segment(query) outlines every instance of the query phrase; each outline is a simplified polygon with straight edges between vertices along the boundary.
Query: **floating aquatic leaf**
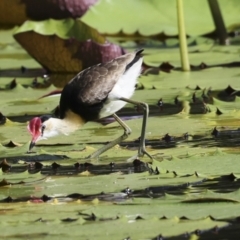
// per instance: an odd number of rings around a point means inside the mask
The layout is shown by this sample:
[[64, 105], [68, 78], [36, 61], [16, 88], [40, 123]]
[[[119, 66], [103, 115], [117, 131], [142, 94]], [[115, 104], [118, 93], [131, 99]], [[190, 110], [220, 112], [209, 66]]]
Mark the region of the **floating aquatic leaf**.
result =
[[[196, 65], [200, 67], [188, 73], [181, 72], [168, 65], [159, 67], [171, 54], [175, 54], [178, 50], [174, 49], [163, 50], [164, 61], [158, 61], [162, 49], [146, 48], [144, 58], [151, 63], [154, 67], [145, 66], [144, 74], [140, 77], [139, 89], [134, 92], [133, 100], [147, 102], [150, 107], [146, 136], [146, 149], [155, 158], [151, 162], [145, 157], [129, 162], [125, 161], [137, 152], [142, 123], [142, 109], [128, 104], [117, 114], [132, 128], [132, 134], [123, 142], [103, 154], [97, 159], [88, 161], [84, 158], [100, 147], [123, 134], [123, 130], [111, 116], [98, 122], [88, 123], [81, 129], [69, 136], [62, 136], [37, 143], [33, 153], [27, 153], [31, 137], [26, 129], [27, 123], [32, 117], [44, 114], [52, 114], [59, 101], [59, 97], [39, 98], [52, 91], [58, 91], [71, 79], [70, 75], [44, 75], [45, 71], [33, 69], [40, 66], [10, 38], [4, 32], [0, 35], [1, 61], [1, 95], [0, 99], [1, 111], [7, 119], [6, 123], [0, 126], [0, 156], [2, 164], [0, 174], [0, 202], [0, 221], [4, 228], [1, 236], [11, 239], [20, 238], [63, 238], [80, 239], [84, 238], [95, 239], [124, 239], [128, 237], [135, 239], [148, 239], [167, 238], [171, 239], [202, 238], [206, 236], [210, 239], [233, 237], [232, 231], [239, 231], [238, 225], [240, 213], [239, 204], [240, 185], [239, 160], [239, 142], [240, 138], [239, 125], [239, 68], [211, 67], [200, 71], [197, 69], [212, 66], [200, 56], [213, 55], [209, 59], [215, 64], [230, 63], [237, 55], [240, 46], [217, 47], [198, 39], [199, 44], [188, 48], [196, 58]], [[167, 42], [166, 46], [175, 46], [179, 43], [175, 40]], [[11, 89], [11, 81], [15, 78], [16, 86]], [[170, 63], [174, 66], [179, 65], [179, 61], [174, 58], [175, 64]], [[219, 56], [225, 57], [221, 62]], [[208, 54], [201, 55], [205, 50]]]
[[[100, 0], [96, 5], [89, 9], [89, 10], [82, 18], [83, 21], [93, 27], [99, 29], [100, 32], [119, 36], [123, 35], [127, 36], [135, 34], [135, 36], [148, 36], [164, 40], [165, 35], [172, 36], [178, 34], [177, 25], [176, 4], [174, 1], [162, 0], [163, 1], [155, 0], [151, 1], [145, 0], [140, 2], [136, 0], [129, 1], [127, 0], [116, 0], [112, 1], [106, 0]], [[186, 0], [184, 6], [184, 14], [187, 34], [193, 36], [206, 34], [214, 31], [214, 26], [208, 3], [200, 0], [190, 1], [192, 0]], [[238, 23], [238, 13], [240, 6], [238, 0], [227, 1], [221, 0], [219, 2], [220, 6], [226, 26], [229, 26], [235, 23]], [[199, 9], [201, 9], [201, 14], [199, 14]], [[230, 12], [233, 14], [228, 14]]]
[[[27, 50], [29, 54], [33, 57], [47, 69], [53, 72], [78, 72], [85, 68], [98, 63], [108, 61], [118, 56], [122, 55], [123, 51], [119, 46], [106, 42], [106, 39], [102, 36], [94, 29], [85, 24], [79, 20], [68, 19], [62, 20], [55, 20], [52, 19], [38, 22], [30, 21], [25, 22], [17, 31], [14, 36], [17, 41]], [[28, 40], [32, 38], [32, 42]], [[39, 44], [35, 44], [37, 41]]]
[[95, 4], [98, 0], [79, 0], [61, 1], [47, 0], [37, 1], [33, 4], [32, 0], [24, 0], [20, 1], [16, 0], [2, 0], [0, 4], [0, 8], [2, 12], [0, 19], [0, 24], [5, 27], [9, 27], [17, 25], [21, 25], [25, 20], [33, 19], [31, 20], [43, 20], [51, 18], [58, 19], [62, 19], [71, 17], [76, 18], [81, 17], [88, 9], [91, 5]]

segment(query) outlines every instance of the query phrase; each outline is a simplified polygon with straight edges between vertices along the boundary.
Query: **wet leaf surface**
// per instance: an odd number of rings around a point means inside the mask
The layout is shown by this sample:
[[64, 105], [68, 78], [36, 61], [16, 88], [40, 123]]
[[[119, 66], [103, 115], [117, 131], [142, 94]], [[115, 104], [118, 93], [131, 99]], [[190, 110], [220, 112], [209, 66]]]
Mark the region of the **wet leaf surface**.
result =
[[[34, 116], [54, 113], [59, 101], [59, 96], [42, 97], [52, 92], [59, 93], [64, 85], [71, 77], [65, 74], [52, 75], [45, 72], [10, 36], [9, 43], [3, 41], [3, 50], [0, 54], [3, 66], [0, 72], [0, 110], [1, 114], [0, 137], [0, 224], [3, 228], [0, 237], [7, 239], [57, 239], [61, 238], [82, 239], [216, 239], [225, 238], [238, 239], [240, 210], [239, 203], [240, 172], [239, 167], [239, 141], [240, 137], [239, 122], [239, 95], [240, 84], [238, 80], [240, 72], [238, 67], [223, 67], [222, 65], [237, 61], [238, 47], [225, 47], [200, 45], [189, 48], [193, 65], [198, 65], [204, 62], [208, 67], [187, 73], [178, 70], [177, 49], [145, 49], [145, 68], [139, 82], [133, 99], [146, 102], [150, 105], [150, 115], [146, 135], [146, 144], [148, 152], [155, 158], [152, 162], [146, 157], [132, 161], [126, 161], [137, 152], [142, 121], [142, 109], [128, 104], [117, 114], [132, 128], [132, 133], [128, 139], [105, 153], [98, 159], [86, 160], [87, 156], [103, 145], [121, 135], [123, 131], [111, 117], [95, 122], [89, 123], [70, 136], [63, 136], [38, 143], [31, 153], [27, 153], [30, 139], [26, 127], [29, 120]], [[12, 31], [5, 31], [6, 37]], [[199, 50], [199, 55], [192, 50]]]

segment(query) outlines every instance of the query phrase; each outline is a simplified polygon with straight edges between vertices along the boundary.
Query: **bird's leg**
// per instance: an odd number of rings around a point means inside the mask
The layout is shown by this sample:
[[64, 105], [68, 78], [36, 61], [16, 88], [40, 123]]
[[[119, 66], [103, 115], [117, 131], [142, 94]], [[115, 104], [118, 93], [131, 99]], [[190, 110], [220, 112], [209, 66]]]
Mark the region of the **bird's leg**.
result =
[[[151, 160], [152, 158], [153, 157], [149, 154], [147, 152], [145, 148], [145, 135], [147, 122], [149, 111], [148, 104], [141, 102], [139, 102], [124, 98], [122, 98], [118, 99], [132, 104], [135, 105], [141, 106], [144, 110], [143, 120], [141, 134], [140, 139], [140, 143], [137, 156], [135, 155], [129, 159], [127, 160], [129, 161], [133, 160], [137, 157], [142, 157], [145, 153]], [[124, 134], [118, 138], [107, 144], [89, 156], [88, 155], [87, 159], [91, 159], [96, 158], [104, 152], [126, 139], [131, 133], [131, 129], [115, 114], [113, 114], [113, 116], [117, 122], [121, 125], [124, 130]]]
[[115, 114], [113, 114], [114, 119], [121, 125], [124, 130], [124, 134], [122, 135], [116, 139], [110, 142], [89, 156], [88, 155], [87, 159], [91, 159], [96, 158], [101, 154], [111, 148], [124, 140], [131, 134], [131, 130], [119, 117]]
[[152, 158], [153, 157], [149, 154], [147, 152], [145, 148], [145, 138], [147, 122], [148, 117], [149, 113], [149, 109], [148, 104], [141, 102], [140, 102], [125, 98], [121, 98], [119, 99], [128, 103], [130, 103], [134, 105], [141, 106], [143, 108], [144, 112], [142, 126], [140, 139], [140, 143], [137, 156], [133, 156], [133, 157], [128, 160], [130, 160], [134, 159], [136, 157], [140, 157], [144, 155], [145, 153], [151, 160]]

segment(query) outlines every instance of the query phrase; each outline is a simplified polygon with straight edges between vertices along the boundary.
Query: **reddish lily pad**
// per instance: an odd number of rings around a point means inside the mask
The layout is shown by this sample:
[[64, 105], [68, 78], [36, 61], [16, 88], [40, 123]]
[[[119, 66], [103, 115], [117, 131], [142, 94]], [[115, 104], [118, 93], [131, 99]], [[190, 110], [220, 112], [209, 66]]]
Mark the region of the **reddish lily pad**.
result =
[[44, 0], [38, 0], [33, 2], [32, 0], [23, 0], [24, 3], [26, 7], [26, 13], [29, 18], [36, 20], [42, 20], [50, 18], [58, 19], [62, 19], [70, 17], [75, 18], [81, 17], [88, 9], [91, 6], [95, 4], [98, 0]]
[[51, 18], [58, 19], [62, 19], [71, 17], [72, 18], [76, 18], [80, 17], [87, 11], [89, 7], [95, 4], [99, 0], [34, 0], [36, 1], [28, 0], [1, 0], [0, 3], [1, 14], [0, 17], [0, 25], [6, 27], [12, 27], [16, 25], [21, 25], [25, 21], [30, 19], [35, 20], [43, 20]]
[[122, 55], [123, 51], [122, 48], [116, 45], [106, 42], [105, 38], [99, 34], [96, 30], [90, 27], [78, 20], [68, 19], [59, 21], [50, 19], [46, 21], [38, 22], [29, 21], [21, 26], [14, 36], [17, 41], [27, 50], [29, 54], [39, 62], [43, 67], [52, 72], [78, 72], [82, 69], [98, 63], [108, 61], [118, 56]]

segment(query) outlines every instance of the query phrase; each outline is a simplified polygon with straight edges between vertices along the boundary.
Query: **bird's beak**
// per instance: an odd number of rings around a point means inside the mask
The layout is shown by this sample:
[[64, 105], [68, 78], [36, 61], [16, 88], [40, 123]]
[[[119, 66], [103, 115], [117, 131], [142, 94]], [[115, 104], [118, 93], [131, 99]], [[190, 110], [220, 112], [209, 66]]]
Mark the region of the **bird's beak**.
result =
[[31, 150], [35, 145], [35, 141], [32, 140], [29, 146], [29, 153]]
[[30, 143], [28, 152], [32, 151], [31, 150], [35, 145], [38, 140], [39, 140], [41, 133], [39, 132], [38, 134], [32, 135], [31, 143]]

